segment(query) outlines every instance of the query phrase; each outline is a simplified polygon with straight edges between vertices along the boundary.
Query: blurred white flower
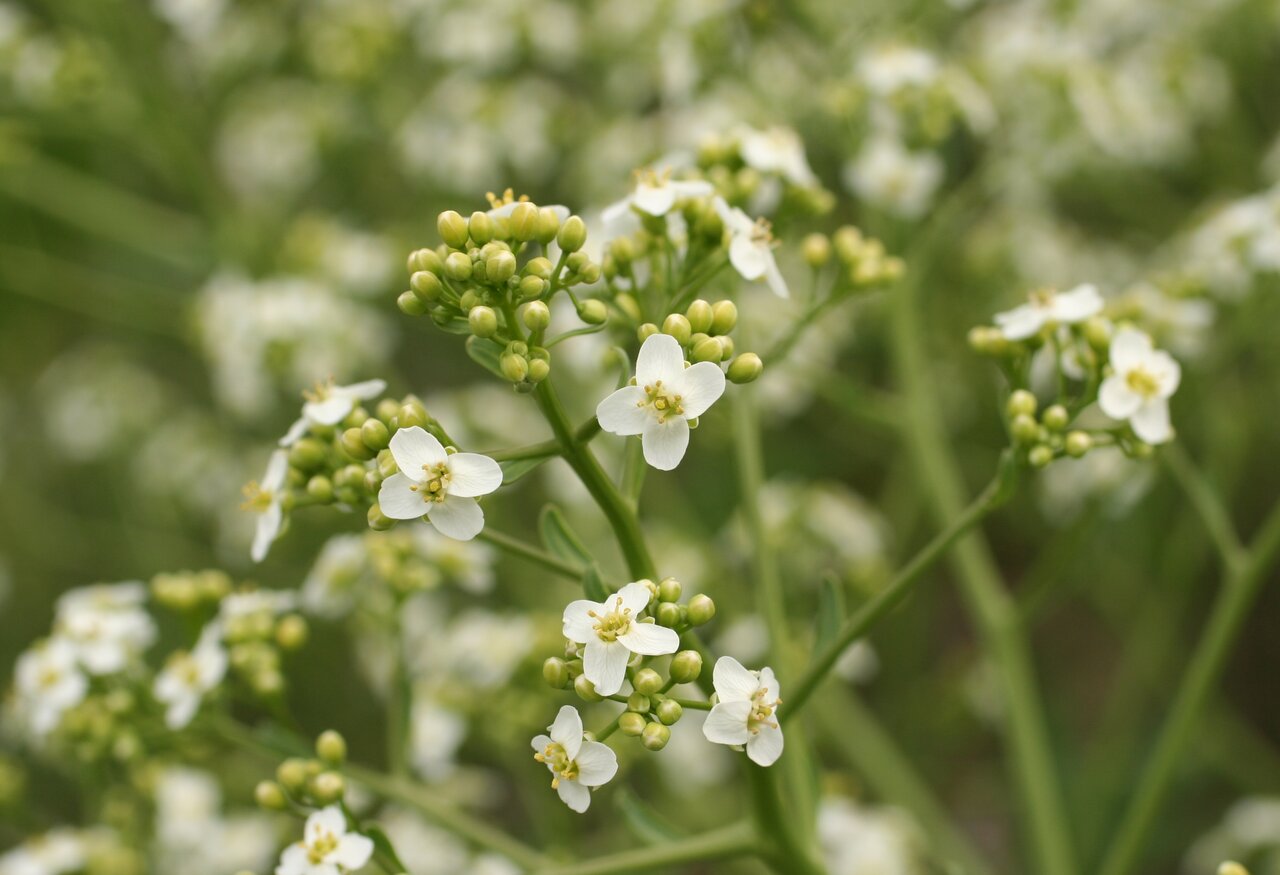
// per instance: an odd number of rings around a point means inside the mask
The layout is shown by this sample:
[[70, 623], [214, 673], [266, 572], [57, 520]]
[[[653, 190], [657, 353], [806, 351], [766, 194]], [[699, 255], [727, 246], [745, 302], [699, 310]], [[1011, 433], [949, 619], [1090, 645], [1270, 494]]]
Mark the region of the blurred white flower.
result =
[[591, 799], [590, 788], [601, 786], [613, 778], [617, 771], [617, 759], [611, 748], [599, 742], [584, 740], [582, 720], [577, 710], [571, 706], [562, 706], [553, 725], [548, 727], [548, 735], [538, 735], [532, 741], [535, 759], [545, 764], [553, 776], [552, 785], [560, 797], [571, 810], [581, 813], [588, 809]]
[[159, 871], [180, 871], [187, 875], [224, 875], [228, 871], [260, 871], [267, 868], [278, 847], [275, 830], [269, 818], [258, 812], [224, 817], [221, 812], [222, 796], [218, 783], [211, 774], [187, 767], [169, 766], [160, 771], [154, 785], [155, 814], [156, 866]]
[[428, 781], [439, 781], [449, 776], [456, 768], [456, 753], [467, 736], [468, 727], [466, 719], [455, 711], [441, 705], [428, 695], [415, 695], [411, 710], [410, 721], [409, 758], [415, 772]]
[[216, 622], [205, 627], [195, 647], [190, 652], [178, 651], [170, 656], [164, 668], [157, 674], [153, 690], [156, 700], [166, 706], [165, 722], [171, 730], [178, 730], [189, 724], [197, 712], [205, 696], [222, 682], [228, 665], [228, 658], [220, 640], [221, 629]]
[[932, 84], [939, 74], [939, 63], [935, 57], [922, 49], [901, 45], [883, 45], [874, 49], [859, 59], [856, 68], [857, 75], [869, 92], [878, 97], [887, 97], [900, 90], [910, 87], [923, 88]]
[[344, 386], [336, 385], [332, 380], [317, 385], [315, 389], [303, 393], [305, 401], [302, 408], [302, 415], [279, 441], [281, 447], [290, 447], [303, 436], [311, 425], [334, 426], [347, 417], [360, 401], [375, 398], [385, 390], [386, 384], [381, 378]]
[[1084, 284], [1065, 292], [1060, 293], [1050, 289], [1038, 290], [1032, 293], [1028, 302], [1013, 309], [996, 315], [995, 322], [1007, 339], [1016, 341], [1028, 338], [1040, 332], [1045, 326], [1078, 324], [1101, 312], [1105, 303], [1093, 284]]
[[563, 613], [563, 635], [570, 641], [584, 645], [583, 674], [595, 686], [596, 692], [603, 696], [613, 695], [621, 689], [631, 654], [658, 655], [674, 653], [679, 648], [679, 635], [672, 629], [641, 620], [640, 615], [647, 607], [652, 595], [649, 584], [632, 581], [602, 603], [584, 599], [571, 602]]
[[819, 804], [817, 829], [824, 859], [831, 875], [918, 875], [923, 871], [915, 848], [917, 841], [911, 825], [904, 815], [893, 809], [862, 806], [842, 797], [826, 797]]
[[289, 470], [288, 455], [284, 449], [277, 449], [272, 453], [261, 482], [253, 481], [246, 486], [243, 508], [257, 514], [256, 529], [250, 557], [256, 562], [261, 562], [266, 556], [272, 544], [279, 534], [284, 522], [283, 500], [286, 494], [286, 478]]
[[775, 126], [762, 131], [742, 125], [736, 132], [742, 159], [749, 166], [761, 172], [778, 174], [794, 185], [805, 187], [817, 186], [819, 182], [808, 163], [803, 142], [795, 131], [787, 127]]
[[730, 239], [729, 256], [732, 266], [743, 278], [750, 281], [763, 280], [774, 294], [781, 298], [789, 298], [790, 294], [787, 284], [778, 267], [773, 252], [775, 244], [768, 222], [762, 219], [753, 220], [737, 207], [731, 207], [720, 198], [716, 198], [713, 203], [723, 222]]
[[895, 136], [875, 135], [865, 143], [857, 157], [845, 166], [843, 176], [846, 186], [856, 195], [871, 204], [903, 218], [917, 219], [923, 216], [932, 203], [935, 192], [943, 180], [944, 168], [941, 159], [933, 152], [911, 152]]
[[373, 841], [366, 836], [348, 830], [346, 816], [340, 807], [334, 805], [312, 813], [306, 821], [303, 840], [287, 847], [282, 854], [280, 864], [275, 871], [277, 875], [341, 875], [359, 870], [369, 862], [374, 850]]
[[132, 581], [115, 584], [101, 584], [70, 590], [58, 599], [54, 628], [55, 634], [75, 646], [77, 660], [91, 676], [120, 672], [133, 659], [137, 658], [156, 638], [155, 622], [141, 606], [147, 597], [146, 586], [140, 582]]
[[716, 661], [713, 677], [718, 702], [713, 706], [703, 725], [703, 732], [708, 741], [745, 749], [749, 758], [760, 766], [770, 766], [782, 755], [784, 744], [783, 734], [775, 713], [781, 701], [780, 686], [771, 668], [765, 667], [757, 672], [749, 671], [733, 657], [723, 656]]
[[64, 875], [82, 870], [86, 863], [88, 855], [85, 841], [78, 832], [69, 828], [57, 828], [31, 838], [0, 856], [0, 875]]
[[391, 437], [390, 448], [400, 471], [383, 481], [379, 494], [379, 506], [387, 517], [398, 520], [414, 520], [424, 516], [443, 534], [459, 540], [471, 540], [483, 529], [484, 517], [476, 498], [493, 492], [501, 486], [503, 474], [497, 462], [487, 456], [471, 453], [448, 453], [440, 442], [422, 428], [416, 426], [399, 430]]
[[606, 208], [600, 216], [606, 228], [614, 226], [628, 212], [633, 208], [652, 216], [666, 216], [681, 200], [706, 196], [714, 193], [714, 187], [706, 180], [673, 180], [671, 168], [658, 169], [648, 169], [638, 172], [635, 186], [630, 194]]
[[305, 610], [312, 614], [330, 619], [336, 619], [350, 613], [358, 596], [358, 585], [368, 561], [362, 535], [346, 534], [335, 536], [326, 541], [300, 589], [300, 601]]
[[1114, 419], [1128, 421], [1139, 438], [1150, 444], [1164, 443], [1174, 437], [1169, 415], [1168, 400], [1179, 386], [1181, 372], [1179, 364], [1165, 352], [1154, 349], [1150, 337], [1139, 331], [1127, 328], [1120, 330], [1111, 341], [1110, 360], [1114, 373], [1103, 381], [1099, 391], [1099, 406], [1106, 415]]
[[36, 739], [42, 739], [57, 727], [64, 713], [84, 700], [88, 690], [88, 680], [79, 668], [77, 647], [62, 638], [54, 637], [41, 642], [26, 651], [18, 658], [15, 668], [15, 680], [18, 713], [24, 717], [28, 729]]

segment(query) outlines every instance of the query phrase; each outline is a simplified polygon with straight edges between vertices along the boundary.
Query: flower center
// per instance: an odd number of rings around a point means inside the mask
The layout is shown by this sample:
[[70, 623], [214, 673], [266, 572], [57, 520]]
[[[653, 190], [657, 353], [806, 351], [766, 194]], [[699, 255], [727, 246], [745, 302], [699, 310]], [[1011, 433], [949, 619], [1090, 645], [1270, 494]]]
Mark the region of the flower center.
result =
[[510, 204], [518, 202], [528, 202], [530, 198], [526, 195], [521, 195], [516, 197], [512, 188], [508, 187], [501, 195], [496, 195], [492, 192], [486, 193], [486, 198], [494, 210]]
[[322, 832], [308, 847], [308, 861], [313, 865], [318, 865], [324, 862], [326, 857], [337, 849], [339, 842], [338, 838], [331, 832]]
[[46, 690], [51, 689], [61, 682], [63, 675], [59, 669], [51, 667], [47, 667], [40, 672], [37, 678], [37, 684], [39, 688]]
[[623, 608], [621, 597], [615, 599], [614, 608], [601, 615], [594, 611], [589, 611], [589, 616], [595, 619], [595, 631], [600, 641], [611, 642], [616, 641], [619, 636], [625, 634], [630, 630], [632, 622], [632, 610]]
[[752, 735], [757, 735], [764, 726], [779, 728], [776, 720], [772, 719], [777, 706], [781, 703], [781, 699], [766, 700], [768, 689], [762, 687], [753, 693], [751, 699], [751, 710], [748, 717], [748, 729]]
[[1031, 292], [1029, 296], [1031, 304], [1035, 307], [1043, 309], [1047, 309], [1051, 307], [1056, 297], [1056, 292], [1051, 289], [1040, 289]]
[[317, 382], [313, 390], [303, 390], [302, 395], [305, 401], [312, 402], [319, 402], [329, 398], [334, 387], [334, 381], [330, 379], [327, 381], [321, 382]]
[[649, 406], [653, 408], [660, 423], [664, 422], [669, 415], [683, 415], [682, 396], [670, 392], [663, 387], [663, 382], [659, 380], [644, 387], [646, 398], [645, 402], [640, 402], [638, 406]]
[[774, 240], [771, 230], [771, 224], [766, 218], [758, 218], [752, 228], [750, 235], [751, 242], [762, 247], [772, 247]]
[[447, 494], [451, 476], [448, 466], [443, 462], [431, 464], [423, 464], [424, 476], [420, 481], [410, 486], [411, 491], [421, 492], [424, 503], [443, 502]]
[[534, 759], [548, 765], [555, 774], [552, 780], [552, 787], [557, 788], [561, 779], [573, 781], [577, 779], [579, 772], [577, 763], [569, 758], [563, 746], [555, 742], [549, 742], [541, 753], [534, 753]]
[[1136, 368], [1128, 372], [1125, 378], [1126, 383], [1130, 389], [1146, 398], [1156, 397], [1159, 391], [1159, 382], [1155, 375], [1141, 368]]
[[670, 168], [665, 168], [660, 171], [652, 168], [643, 169], [635, 171], [637, 186], [641, 186], [651, 188], [662, 188], [668, 185], [671, 180], [672, 172]]
[[262, 489], [258, 481], [254, 480], [244, 486], [242, 492], [245, 498], [241, 505], [241, 510], [257, 513], [264, 513], [272, 503], [274, 498], [272, 493]]

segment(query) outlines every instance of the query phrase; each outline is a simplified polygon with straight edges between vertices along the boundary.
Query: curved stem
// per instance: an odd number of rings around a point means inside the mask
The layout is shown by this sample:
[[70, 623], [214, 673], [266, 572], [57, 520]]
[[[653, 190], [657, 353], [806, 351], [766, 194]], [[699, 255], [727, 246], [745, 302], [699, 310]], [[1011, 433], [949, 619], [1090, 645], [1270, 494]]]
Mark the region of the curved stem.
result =
[[560, 558], [538, 547], [501, 532], [486, 527], [477, 537], [480, 540], [487, 542], [512, 555], [517, 556], [539, 565], [548, 570], [574, 581], [580, 581], [584, 573], [584, 569]]
[[534, 871], [536, 875], [615, 875], [659, 869], [665, 872], [676, 866], [692, 863], [715, 860], [725, 860], [758, 852], [753, 824], [744, 821], [688, 838], [667, 842], [658, 846], [625, 851], [578, 863], [546, 867]]

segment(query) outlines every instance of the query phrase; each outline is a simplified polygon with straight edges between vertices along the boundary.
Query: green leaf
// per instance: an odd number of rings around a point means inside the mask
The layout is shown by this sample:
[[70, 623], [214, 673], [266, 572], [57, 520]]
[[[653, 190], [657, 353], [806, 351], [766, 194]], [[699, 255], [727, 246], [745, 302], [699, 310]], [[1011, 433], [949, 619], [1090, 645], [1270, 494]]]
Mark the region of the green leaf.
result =
[[588, 565], [582, 580], [582, 585], [585, 597], [593, 601], [602, 602], [607, 599], [611, 591], [603, 579], [597, 565], [593, 563]]
[[546, 455], [507, 460], [499, 463], [503, 473], [503, 485], [510, 485], [526, 475], [557, 454], [550, 453]]
[[381, 828], [375, 825], [361, 826], [361, 831], [373, 842], [376, 854], [380, 856], [398, 872], [408, 872], [409, 870], [399, 858], [395, 851], [393, 846], [386, 834]]
[[569, 526], [563, 514], [556, 506], [549, 504], [542, 509], [539, 520], [539, 534], [544, 545], [548, 551], [565, 561], [588, 567], [594, 563], [594, 558], [582, 542]]
[[819, 590], [819, 609], [816, 621], [815, 650], [820, 651], [834, 640], [845, 618], [846, 608], [843, 583], [837, 575], [828, 571], [823, 577]]
[[468, 319], [459, 316], [455, 316], [442, 323], [435, 323], [440, 329], [448, 333], [455, 334], [470, 334], [472, 330]]
[[465, 346], [466, 352], [470, 358], [495, 375], [505, 380], [500, 364], [500, 357], [503, 351], [504, 347], [490, 340], [477, 337], [473, 335], [467, 339]]
[[658, 845], [685, 837], [683, 833], [676, 828], [628, 788], [622, 787], [615, 792], [616, 803], [622, 814], [626, 824], [637, 840], [647, 845]]

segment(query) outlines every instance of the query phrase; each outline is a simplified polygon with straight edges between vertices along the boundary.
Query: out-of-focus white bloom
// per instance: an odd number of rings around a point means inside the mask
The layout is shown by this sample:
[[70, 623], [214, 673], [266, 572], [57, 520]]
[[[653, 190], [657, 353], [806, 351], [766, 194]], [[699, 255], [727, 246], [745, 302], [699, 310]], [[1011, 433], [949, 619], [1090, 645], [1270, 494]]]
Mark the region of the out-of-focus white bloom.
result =
[[62, 875], [82, 870], [87, 861], [87, 850], [85, 841], [79, 833], [69, 828], [57, 828], [38, 836], [30, 838], [18, 846], [0, 856], [0, 875]]
[[74, 645], [79, 663], [93, 676], [119, 672], [154, 641], [156, 634], [155, 623], [141, 606], [146, 598], [146, 587], [140, 582], [133, 581], [115, 584], [101, 584], [75, 589], [63, 594], [58, 601], [54, 628], [55, 634]]
[[1050, 289], [1034, 291], [1028, 302], [1013, 309], [996, 315], [994, 321], [1008, 340], [1022, 340], [1037, 334], [1046, 326], [1080, 323], [1101, 312], [1105, 303], [1093, 284], [1083, 284], [1069, 291], [1060, 293]]
[[783, 733], [774, 713], [781, 700], [780, 686], [771, 668], [765, 667], [758, 672], [749, 671], [733, 657], [724, 656], [717, 659], [713, 675], [715, 690], [719, 700], [712, 708], [703, 725], [703, 732], [708, 741], [738, 748], [745, 747], [748, 757], [760, 766], [770, 766], [781, 756], [784, 746]]
[[312, 614], [330, 619], [336, 619], [351, 612], [357, 597], [357, 587], [368, 561], [362, 535], [347, 534], [333, 537], [326, 541], [301, 588], [300, 601], [305, 610]]
[[736, 133], [742, 159], [749, 166], [761, 172], [778, 174], [795, 185], [804, 187], [817, 186], [819, 182], [809, 165], [805, 153], [804, 144], [796, 132], [790, 128], [775, 126], [762, 131], [746, 126], [741, 126]]
[[705, 713], [687, 709], [681, 720], [669, 727], [671, 736], [660, 757], [654, 758], [665, 779], [665, 785], [671, 792], [683, 797], [696, 798], [712, 787], [723, 784], [735, 772], [735, 755], [726, 749], [708, 746], [700, 724], [705, 718]]
[[673, 470], [684, 457], [689, 441], [689, 421], [702, 415], [723, 393], [726, 381], [722, 369], [713, 362], [700, 362], [686, 368], [682, 347], [673, 336], [655, 333], [644, 341], [636, 360], [636, 385], [623, 386], [601, 401], [596, 411], [602, 430], [622, 436], [641, 435], [645, 460], [651, 466], [661, 470]]
[[707, 196], [714, 193], [714, 187], [706, 180], [678, 180], [672, 178], [672, 172], [669, 168], [659, 169], [649, 169], [638, 172], [636, 185], [630, 194], [606, 208], [601, 217], [606, 227], [613, 227], [632, 207], [651, 216], [666, 216], [680, 200]]
[[303, 840], [286, 848], [275, 871], [276, 875], [342, 875], [361, 869], [372, 857], [374, 845], [371, 839], [356, 832], [349, 832], [346, 817], [341, 808], [335, 805], [312, 813], [306, 821]]
[[154, 694], [157, 700], [166, 706], [166, 723], [172, 731], [185, 727], [195, 715], [205, 695], [216, 687], [225, 677], [228, 658], [220, 640], [221, 628], [213, 622], [206, 627], [195, 647], [189, 652], [180, 651], [171, 655], [164, 668], [157, 674], [154, 686]]
[[152, 5], [158, 15], [165, 20], [186, 39], [193, 42], [198, 42], [209, 39], [214, 33], [222, 18], [227, 6], [226, 0], [153, 0]]
[[502, 484], [502, 470], [492, 458], [472, 453], [448, 453], [440, 442], [422, 428], [415, 426], [397, 431], [391, 438], [390, 448], [400, 471], [383, 481], [379, 494], [379, 504], [386, 517], [399, 520], [413, 520], [424, 516], [444, 535], [461, 540], [471, 540], [483, 529], [484, 516], [475, 497], [495, 492]]
[[545, 764], [553, 776], [552, 785], [560, 797], [571, 810], [581, 813], [588, 809], [591, 799], [590, 788], [601, 786], [613, 778], [617, 771], [617, 757], [609, 747], [599, 742], [584, 740], [582, 720], [577, 710], [571, 706], [562, 706], [553, 725], [548, 727], [548, 735], [538, 735], [532, 741], [535, 759]]
[[926, 213], [945, 174], [941, 159], [933, 152], [911, 152], [894, 136], [876, 135], [865, 143], [857, 157], [845, 166], [843, 176], [846, 186], [856, 195], [871, 204], [907, 219], [918, 219]]
[[285, 496], [286, 478], [289, 470], [288, 455], [284, 449], [277, 449], [272, 453], [261, 482], [251, 482], [245, 488], [245, 500], [243, 508], [257, 514], [255, 534], [250, 555], [255, 562], [261, 562], [266, 556], [272, 544], [279, 534], [284, 522], [283, 500]]
[[433, 652], [432, 661], [443, 676], [476, 689], [493, 689], [503, 686], [529, 651], [534, 638], [532, 621], [527, 617], [513, 614], [499, 614], [481, 609], [473, 609], [464, 612], [453, 619], [440, 641], [439, 652]]
[[679, 635], [672, 629], [641, 621], [640, 616], [652, 597], [650, 585], [632, 581], [602, 603], [583, 599], [571, 602], [563, 613], [563, 635], [570, 641], [585, 645], [583, 673], [601, 696], [613, 695], [621, 689], [631, 654], [658, 655], [674, 653], [679, 648]]
[[1133, 310], [1136, 320], [1151, 332], [1153, 337], [1180, 357], [1194, 357], [1202, 351], [1216, 317], [1216, 308], [1213, 302], [1204, 299], [1175, 297], [1164, 292], [1151, 283], [1141, 282], [1128, 289], [1117, 303], [1126, 312]]
[[1099, 390], [1099, 406], [1106, 415], [1116, 420], [1127, 420], [1139, 438], [1150, 444], [1165, 443], [1173, 437], [1167, 402], [1179, 385], [1181, 373], [1179, 364], [1167, 353], [1155, 349], [1149, 336], [1134, 329], [1122, 329], [1113, 337], [1110, 349], [1110, 362], [1115, 372], [1104, 380]]
[[762, 219], [753, 220], [740, 209], [730, 206], [721, 199], [716, 197], [713, 205], [723, 222], [730, 239], [729, 248], [730, 263], [743, 278], [753, 282], [763, 279], [773, 293], [781, 298], [788, 298], [790, 294], [786, 282], [777, 265], [773, 252], [775, 245], [768, 222]]
[[1280, 859], [1280, 796], [1251, 796], [1239, 799], [1227, 809], [1221, 822], [1194, 842], [1184, 858], [1182, 868], [1187, 875], [1217, 871], [1217, 864], [1226, 859], [1247, 859], [1260, 857], [1264, 860]]
[[230, 638], [234, 638], [237, 624], [247, 618], [262, 616], [273, 618], [296, 607], [298, 596], [293, 591], [285, 590], [257, 589], [230, 593], [222, 599], [219, 611], [219, 621]]
[[28, 728], [37, 739], [43, 738], [56, 728], [65, 712], [83, 701], [88, 690], [88, 680], [79, 667], [77, 648], [66, 640], [54, 637], [37, 644], [19, 657], [14, 671], [19, 713], [24, 716]]
[[1228, 298], [1238, 297], [1247, 290], [1256, 274], [1280, 272], [1280, 185], [1267, 191], [1234, 201], [1218, 211], [1193, 231], [1188, 242], [1188, 269], [1202, 277], [1210, 294]]
[[904, 814], [893, 809], [866, 807], [840, 797], [828, 797], [821, 801], [818, 812], [817, 831], [825, 862], [832, 875], [916, 875], [922, 871], [915, 846], [917, 841], [910, 822]]
[[281, 447], [289, 447], [298, 441], [312, 424], [327, 426], [336, 425], [348, 416], [360, 401], [375, 398], [385, 390], [386, 384], [384, 380], [376, 379], [345, 386], [335, 385], [332, 380], [316, 386], [313, 391], [304, 392], [305, 403], [302, 408], [302, 415], [291, 427], [279, 443]]
[[180, 871], [187, 875], [224, 875], [229, 870], [262, 871], [268, 866], [278, 847], [275, 831], [269, 818], [259, 813], [222, 817], [222, 796], [216, 780], [209, 773], [185, 767], [172, 766], [161, 771], [155, 782], [155, 849], [157, 871], [174, 872]]
[[467, 736], [467, 720], [458, 713], [443, 706], [427, 695], [415, 695], [411, 710], [410, 729], [410, 761], [418, 774], [428, 781], [439, 781], [449, 776], [456, 767], [456, 753]]
[[870, 93], [878, 97], [886, 97], [905, 88], [912, 87], [923, 88], [933, 84], [939, 73], [939, 64], [934, 56], [918, 48], [900, 45], [884, 45], [873, 50], [859, 59], [856, 70], [858, 77]]
[[378, 823], [396, 850], [398, 856], [405, 860], [413, 860], [413, 875], [457, 875], [468, 871], [467, 867], [471, 855], [466, 845], [454, 835], [427, 822], [415, 812], [404, 808], [388, 806], [379, 813]]
[[1036, 480], [1041, 493], [1040, 503], [1046, 515], [1059, 523], [1075, 518], [1090, 502], [1097, 501], [1109, 518], [1119, 518], [1126, 514], [1150, 488], [1154, 479], [1152, 466], [1143, 464], [1126, 456], [1118, 447], [1097, 447], [1082, 458], [1063, 458], [1044, 470]]

